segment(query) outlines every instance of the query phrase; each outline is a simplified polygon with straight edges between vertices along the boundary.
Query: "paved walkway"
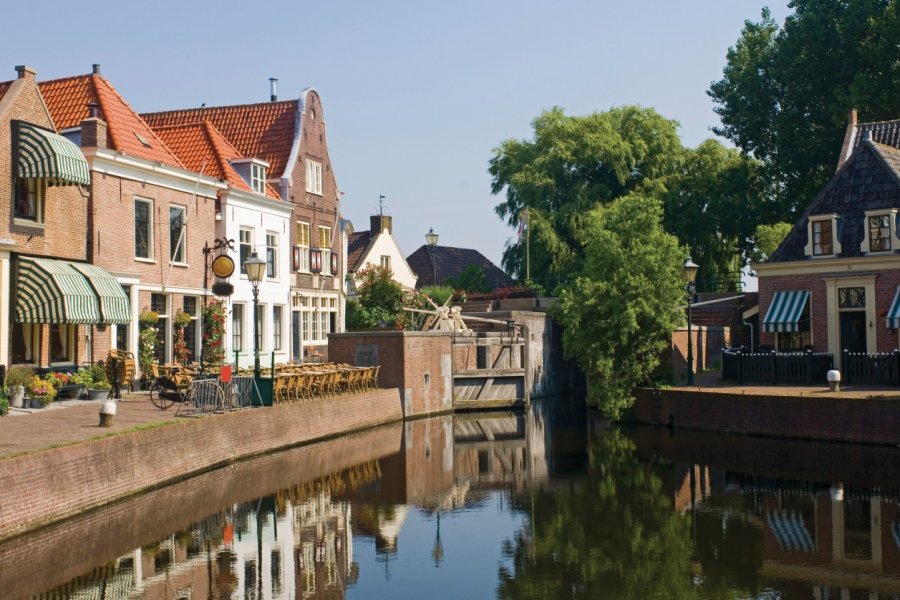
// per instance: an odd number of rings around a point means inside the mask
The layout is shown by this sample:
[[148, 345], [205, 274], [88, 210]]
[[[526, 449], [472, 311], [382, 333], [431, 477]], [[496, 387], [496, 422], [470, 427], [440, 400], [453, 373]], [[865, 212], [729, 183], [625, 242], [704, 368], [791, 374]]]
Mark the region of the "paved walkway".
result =
[[900, 399], [900, 387], [884, 386], [863, 386], [841, 385], [840, 392], [832, 392], [826, 384], [810, 386], [790, 385], [739, 385], [735, 382], [722, 380], [720, 371], [711, 371], [695, 375], [695, 386], [680, 385], [676, 389], [692, 389], [700, 392], [717, 393], [729, 393], [759, 395], [780, 395], [793, 397], [802, 396], [816, 396], [846, 398], [863, 398], [872, 397], [895, 398]]

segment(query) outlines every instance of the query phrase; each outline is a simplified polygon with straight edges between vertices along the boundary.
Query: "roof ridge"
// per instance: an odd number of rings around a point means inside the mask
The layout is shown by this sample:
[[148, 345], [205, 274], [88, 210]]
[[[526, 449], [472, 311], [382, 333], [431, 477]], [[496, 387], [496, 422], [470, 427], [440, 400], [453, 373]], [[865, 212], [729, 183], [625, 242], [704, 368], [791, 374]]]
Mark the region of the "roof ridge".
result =
[[896, 166], [892, 164], [884, 154], [895, 154], [898, 159], [900, 159], [900, 150], [893, 147], [870, 140], [871, 147], [882, 163], [894, 176], [895, 180], [900, 184], [900, 172]]
[[208, 120], [197, 120], [197, 121], [186, 123], [176, 123], [165, 125], [150, 126], [152, 127], [150, 128], [157, 131], [162, 130], [166, 130], [183, 128], [194, 127], [202, 126]]
[[274, 106], [284, 104], [297, 103], [295, 98], [290, 100], [282, 100], [265, 102], [237, 104], [213, 106], [205, 106], [193, 108], [185, 108], [160, 111], [148, 111], [142, 114], [161, 116], [176, 113], [216, 110], [232, 108], [237, 108], [261, 106]]
[[900, 118], [894, 119], [878, 121], [868, 122], [861, 122], [856, 124], [857, 127], [872, 125], [889, 124], [900, 123]]
[[73, 75], [51, 79], [37, 81], [39, 85], [53, 83], [58, 83], [71, 80], [82, 79], [86, 79], [91, 77], [95, 74], [91, 73], [85, 73], [83, 74]]

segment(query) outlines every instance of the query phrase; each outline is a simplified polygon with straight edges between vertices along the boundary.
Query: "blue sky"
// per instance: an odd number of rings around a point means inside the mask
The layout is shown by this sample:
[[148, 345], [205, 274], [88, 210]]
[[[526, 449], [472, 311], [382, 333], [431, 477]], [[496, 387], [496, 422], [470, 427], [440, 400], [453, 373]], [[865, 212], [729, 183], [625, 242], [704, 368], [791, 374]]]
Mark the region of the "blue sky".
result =
[[[559, 105], [569, 114], [585, 114], [624, 104], [644, 105], [680, 122], [683, 144], [695, 147], [718, 121], [704, 90], [721, 75], [727, 49], [736, 42], [745, 19], [758, 19], [763, 3], [753, 0], [528, 1], [384, 2], [366, 1], [190, 2], [91, 2], [17, 2], [3, 9], [6, 22], [36, 25], [7, 28], [0, 40], [0, 80], [15, 78], [14, 65], [29, 64], [42, 80], [90, 72], [92, 63], [100, 63], [104, 75], [139, 112], [268, 101], [270, 76], [279, 78], [279, 98], [297, 97], [305, 87], [316, 87], [323, 100], [331, 159], [343, 197], [342, 212], [359, 229], [368, 229], [368, 216], [377, 211], [379, 194], [385, 194], [385, 211], [393, 215], [395, 234], [407, 256], [422, 244], [430, 226], [440, 235], [440, 245], [477, 248], [495, 263], [515, 232], [494, 215], [487, 164], [493, 149], [505, 139], [531, 137], [530, 121], [544, 109]], [[768, 4], [779, 23], [789, 14], [786, 0]]]

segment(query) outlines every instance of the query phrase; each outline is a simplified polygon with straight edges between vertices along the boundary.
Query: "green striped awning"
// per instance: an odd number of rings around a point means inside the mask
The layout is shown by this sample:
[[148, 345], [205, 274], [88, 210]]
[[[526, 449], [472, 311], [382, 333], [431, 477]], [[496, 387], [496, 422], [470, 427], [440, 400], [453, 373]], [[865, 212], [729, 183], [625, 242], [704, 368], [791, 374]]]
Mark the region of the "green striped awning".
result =
[[900, 329], [900, 285], [898, 287], [887, 315], [887, 329]]
[[44, 129], [26, 123], [18, 122], [18, 148], [17, 177], [47, 179], [53, 184], [58, 185], [77, 184], [88, 185], [90, 181], [88, 165], [83, 155], [77, 146], [62, 136]]
[[97, 296], [87, 279], [68, 262], [50, 259], [21, 257], [19, 261], [16, 298], [15, 321], [21, 323], [53, 323], [92, 324], [102, 322]]
[[84, 263], [70, 263], [73, 267], [85, 276], [93, 288], [100, 302], [100, 310], [102, 318], [101, 323], [108, 324], [127, 324], [131, 321], [129, 300], [119, 282], [105, 270], [95, 265]]
[[809, 291], [776, 291], [770, 306], [763, 321], [763, 331], [772, 333], [779, 332], [795, 332], [799, 330], [799, 322], [804, 308], [809, 298]]

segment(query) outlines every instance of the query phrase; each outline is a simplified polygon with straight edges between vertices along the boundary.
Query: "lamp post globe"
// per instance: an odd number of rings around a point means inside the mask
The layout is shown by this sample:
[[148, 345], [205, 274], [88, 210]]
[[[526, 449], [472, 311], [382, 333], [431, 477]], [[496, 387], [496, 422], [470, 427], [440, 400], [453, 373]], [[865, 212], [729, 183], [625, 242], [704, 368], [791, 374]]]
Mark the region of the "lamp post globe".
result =
[[430, 228], [428, 233], [425, 236], [428, 247], [428, 252], [432, 265], [433, 285], [437, 286], [438, 284], [436, 273], [436, 265], [434, 255], [434, 248], [437, 244], [439, 235], [433, 231], [433, 228]]
[[695, 289], [695, 282], [699, 266], [688, 256], [682, 266], [682, 278], [685, 283], [685, 289], [687, 293], [687, 311], [688, 327], [687, 358], [687, 385], [694, 385], [694, 374], [692, 334], [692, 327], [691, 322], [692, 318], [691, 311]]
[[244, 269], [252, 286], [253, 300], [253, 321], [254, 325], [253, 329], [254, 349], [254, 377], [260, 378], [259, 344], [258, 292], [259, 286], [265, 275], [267, 263], [265, 259], [259, 257], [258, 253], [253, 252], [243, 264]]

